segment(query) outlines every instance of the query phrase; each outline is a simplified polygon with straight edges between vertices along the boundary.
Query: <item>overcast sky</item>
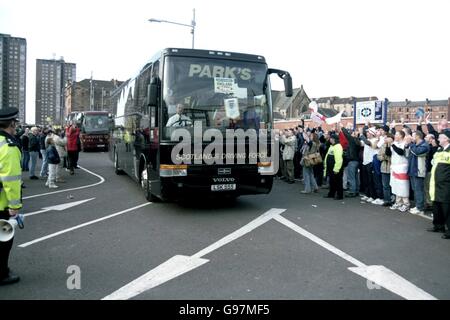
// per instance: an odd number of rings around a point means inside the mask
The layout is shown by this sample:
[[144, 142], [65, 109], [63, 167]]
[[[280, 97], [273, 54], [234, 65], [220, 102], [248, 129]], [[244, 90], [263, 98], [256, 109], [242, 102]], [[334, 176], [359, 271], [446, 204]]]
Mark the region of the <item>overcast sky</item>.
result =
[[[0, 0], [0, 32], [27, 39], [27, 122], [34, 122], [35, 71], [36, 59], [51, 59], [55, 55], [77, 65], [77, 81], [89, 78], [92, 70], [94, 79], [107, 80], [114, 79], [125, 80], [134, 75], [156, 51], [166, 47], [191, 47], [190, 28], [164, 23], [149, 23], [149, 17], [190, 24], [192, 19], [192, 9], [196, 8], [196, 21], [195, 48], [259, 54], [265, 56], [270, 67], [288, 70], [293, 78], [294, 88], [303, 85], [309, 97], [338, 96], [376, 96], [394, 101], [401, 100], [447, 99], [450, 95], [450, 1], [446, 0], [313, 0], [144, 0], [37, 0]], [[281, 89], [281, 81], [274, 83], [274, 89]]]

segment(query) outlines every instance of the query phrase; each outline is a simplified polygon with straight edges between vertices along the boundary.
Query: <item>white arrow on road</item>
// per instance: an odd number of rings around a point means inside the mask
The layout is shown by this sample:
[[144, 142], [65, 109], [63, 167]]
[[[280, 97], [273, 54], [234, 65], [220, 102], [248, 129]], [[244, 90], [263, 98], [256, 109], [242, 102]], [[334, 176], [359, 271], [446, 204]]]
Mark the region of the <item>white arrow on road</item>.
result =
[[107, 296], [101, 300], [128, 300], [146, 291], [151, 289], [201, 266], [210, 261], [202, 257], [243, 236], [269, 221], [282, 213], [287, 209], [280, 209], [272, 208], [257, 218], [237, 230], [191, 256], [177, 255], [171, 258], [145, 274]]
[[353, 267], [349, 267], [348, 269], [353, 272], [386, 289], [408, 300], [437, 300], [436, 298], [389, 269], [381, 265], [369, 265], [371, 266]]
[[81, 200], [79, 201], [66, 203], [48, 207], [45, 207], [38, 211], [27, 213], [23, 215], [26, 216], [26, 217], [39, 214], [44, 212], [51, 211], [62, 211], [70, 208], [84, 203], [92, 200], [96, 198], [89, 198], [91, 199]]
[[140, 277], [104, 298], [101, 300], [127, 300], [131, 298], [179, 276], [196, 268], [210, 261], [207, 259], [198, 258], [180, 255], [176, 255]]
[[274, 217], [274, 219], [284, 225], [319, 245], [325, 249], [348, 261], [357, 267], [348, 267], [349, 270], [386, 289], [406, 299], [417, 300], [436, 300], [436, 298], [402, 277], [391, 270], [381, 265], [370, 265], [368, 266], [346, 253], [290, 221], [279, 215]]
[[102, 299], [103, 300], [127, 300], [197, 268], [208, 262], [209, 260], [202, 257], [206, 255], [252, 231], [272, 219], [277, 221], [289, 228], [356, 266], [347, 269], [406, 299], [421, 300], [436, 300], [436, 298], [394, 272], [383, 266], [377, 265], [368, 266], [341, 250], [281, 216], [286, 209], [271, 209], [251, 222], [200, 251], [191, 256], [176, 255], [145, 274]]

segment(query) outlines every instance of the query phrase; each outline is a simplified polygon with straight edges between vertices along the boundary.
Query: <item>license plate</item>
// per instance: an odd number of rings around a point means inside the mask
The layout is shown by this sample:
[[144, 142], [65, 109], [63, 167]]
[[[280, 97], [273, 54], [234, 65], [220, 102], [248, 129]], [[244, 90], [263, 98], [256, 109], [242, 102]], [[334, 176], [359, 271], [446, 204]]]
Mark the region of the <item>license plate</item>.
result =
[[227, 191], [236, 190], [236, 184], [221, 184], [217, 185], [211, 185], [211, 191]]
[[103, 144], [99, 145], [96, 146], [98, 147], [105, 147], [105, 145]]

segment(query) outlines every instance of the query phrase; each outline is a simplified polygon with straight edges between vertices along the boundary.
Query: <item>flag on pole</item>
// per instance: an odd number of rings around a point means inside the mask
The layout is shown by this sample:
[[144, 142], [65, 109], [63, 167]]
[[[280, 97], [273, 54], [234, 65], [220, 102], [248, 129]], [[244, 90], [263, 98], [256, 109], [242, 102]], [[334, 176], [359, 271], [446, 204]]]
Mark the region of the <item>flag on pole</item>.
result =
[[416, 112], [415, 114], [416, 118], [419, 118], [424, 116], [425, 114], [425, 113], [424, 109], [419, 107]]

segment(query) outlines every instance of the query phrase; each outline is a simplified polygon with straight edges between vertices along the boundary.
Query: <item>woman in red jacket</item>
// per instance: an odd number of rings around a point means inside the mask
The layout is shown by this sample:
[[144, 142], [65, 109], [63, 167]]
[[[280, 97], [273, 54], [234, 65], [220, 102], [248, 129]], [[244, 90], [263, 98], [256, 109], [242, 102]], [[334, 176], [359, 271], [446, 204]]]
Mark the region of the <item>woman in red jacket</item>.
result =
[[72, 123], [69, 127], [66, 128], [67, 145], [68, 167], [69, 165], [70, 174], [73, 175], [77, 157], [79, 151], [78, 150], [77, 140], [79, 136], [80, 132], [80, 129], [76, 126], [77, 125]]

